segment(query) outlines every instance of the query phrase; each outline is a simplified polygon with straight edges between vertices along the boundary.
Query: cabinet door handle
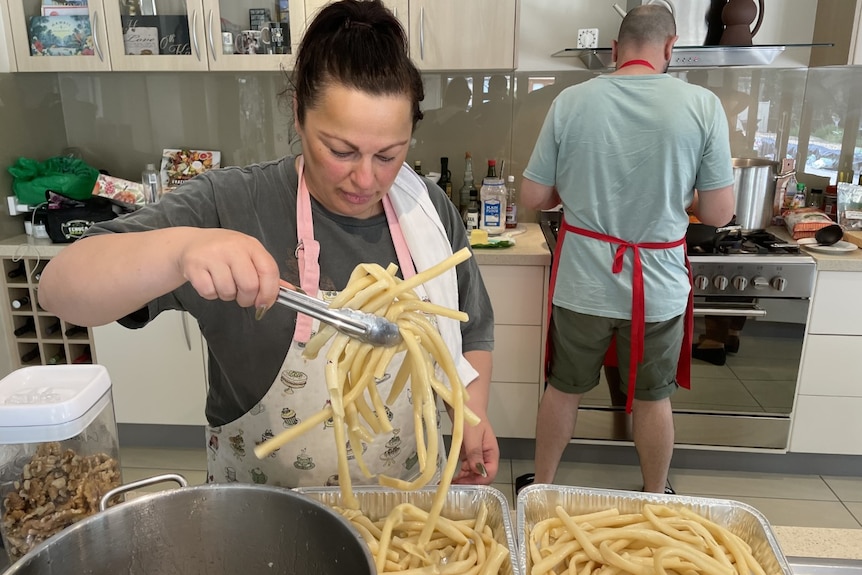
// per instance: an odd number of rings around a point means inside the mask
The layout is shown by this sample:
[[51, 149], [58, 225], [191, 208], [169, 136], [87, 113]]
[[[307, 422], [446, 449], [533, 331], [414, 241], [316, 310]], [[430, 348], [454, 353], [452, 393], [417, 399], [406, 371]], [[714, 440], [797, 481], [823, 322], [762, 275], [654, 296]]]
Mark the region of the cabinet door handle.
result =
[[194, 9], [192, 17], [192, 41], [194, 48], [198, 61], [201, 61], [201, 56], [198, 42], [197, 33], [197, 9]]
[[424, 61], [424, 6], [420, 8], [420, 31], [419, 29], [420, 37], [420, 59]]
[[181, 314], [181, 319], [184, 337], [186, 341], [187, 348], [191, 352], [192, 348], [188, 326], [187, 312], [182, 311]]
[[95, 49], [98, 56], [101, 61], [104, 62], [104, 58], [102, 50], [100, 45], [99, 38], [99, 14], [98, 10], [93, 10], [93, 37]]
[[212, 26], [213, 20], [213, 11], [211, 8], [208, 13], [207, 33], [210, 50], [213, 58], [213, 62], [217, 60], [217, 52], [215, 48], [213, 32]]

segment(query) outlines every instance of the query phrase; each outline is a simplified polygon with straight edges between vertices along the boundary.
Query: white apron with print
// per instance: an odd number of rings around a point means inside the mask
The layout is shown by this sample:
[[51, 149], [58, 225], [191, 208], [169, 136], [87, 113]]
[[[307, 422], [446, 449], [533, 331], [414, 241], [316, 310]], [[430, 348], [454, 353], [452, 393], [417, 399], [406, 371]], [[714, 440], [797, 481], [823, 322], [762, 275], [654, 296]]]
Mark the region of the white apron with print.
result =
[[[330, 402], [325, 380], [326, 355], [330, 344], [321, 349], [316, 359], [309, 360], [302, 357], [305, 344], [318, 328], [318, 321], [299, 313], [294, 336], [277, 378], [259, 404], [235, 421], [219, 427], [207, 427], [208, 482], [249, 482], [288, 487], [338, 485], [337, 456], [332, 419], [305, 433], [261, 461], [253, 454], [255, 446], [322, 410]], [[383, 474], [410, 481], [419, 475], [411, 401], [408, 385], [394, 403], [384, 406], [394, 431], [362, 445], [346, 445], [353, 484], [377, 484], [377, 477], [365, 478], [355, 461], [355, 453], [360, 452], [371, 474]], [[325, 300], [332, 300], [338, 292], [320, 292], [319, 287], [319, 245], [314, 239], [310, 197], [303, 176], [302, 158], [298, 161], [299, 183], [297, 203], [298, 256], [301, 289]], [[384, 205], [400, 268], [405, 279], [415, 274], [413, 263], [397, 218], [386, 195]], [[401, 353], [394, 357], [385, 375], [377, 384], [380, 396], [386, 398], [405, 354]], [[442, 435], [438, 440], [442, 451], [437, 461], [438, 475], [444, 453]], [[419, 297], [426, 298], [421, 286], [416, 291]]]

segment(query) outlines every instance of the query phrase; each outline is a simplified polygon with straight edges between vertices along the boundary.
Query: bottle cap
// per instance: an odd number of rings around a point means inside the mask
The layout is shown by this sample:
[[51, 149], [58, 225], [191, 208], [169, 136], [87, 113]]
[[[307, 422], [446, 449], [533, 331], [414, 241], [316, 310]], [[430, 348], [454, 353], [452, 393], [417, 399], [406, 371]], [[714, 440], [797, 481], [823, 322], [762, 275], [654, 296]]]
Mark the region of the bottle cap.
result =
[[497, 165], [496, 164], [496, 160], [494, 159], [489, 159], [488, 161], [488, 165], [493, 166]]
[[797, 190], [802, 191], [804, 191], [805, 187], [805, 184], [801, 182], [797, 183]]

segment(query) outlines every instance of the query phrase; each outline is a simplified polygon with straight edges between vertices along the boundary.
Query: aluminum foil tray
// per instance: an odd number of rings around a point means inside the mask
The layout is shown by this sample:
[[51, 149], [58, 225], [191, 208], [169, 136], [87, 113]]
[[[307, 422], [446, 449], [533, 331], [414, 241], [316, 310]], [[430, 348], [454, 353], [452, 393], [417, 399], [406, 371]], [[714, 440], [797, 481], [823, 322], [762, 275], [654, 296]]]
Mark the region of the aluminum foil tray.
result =
[[[484, 486], [453, 485], [449, 488], [442, 513], [445, 517], [455, 520], [474, 518], [483, 501], [488, 509], [487, 523], [492, 529], [498, 542], [510, 550], [510, 561], [504, 564], [500, 571], [500, 575], [521, 575], [518, 565], [517, 548], [509, 507], [505, 495], [495, 488]], [[430, 509], [436, 490], [435, 488], [425, 488], [414, 491], [403, 491], [380, 487], [360, 487], [354, 486], [353, 490], [359, 502], [360, 509], [373, 521], [386, 517], [400, 503], [410, 503], [422, 509]], [[319, 488], [298, 488], [294, 490], [330, 506], [340, 506], [342, 500], [339, 487], [321, 487]]]
[[750, 545], [754, 556], [768, 575], [793, 575], [792, 571], [767, 520], [759, 511], [747, 504], [730, 500], [612, 490], [537, 484], [526, 487], [520, 491], [517, 500], [517, 541], [519, 548], [519, 567], [522, 573], [528, 574], [528, 534], [534, 525], [540, 521], [555, 516], [555, 507], [560, 504], [569, 514], [583, 514], [618, 507], [621, 513], [638, 513], [646, 503], [667, 505], [672, 508], [686, 508], [728, 529]]

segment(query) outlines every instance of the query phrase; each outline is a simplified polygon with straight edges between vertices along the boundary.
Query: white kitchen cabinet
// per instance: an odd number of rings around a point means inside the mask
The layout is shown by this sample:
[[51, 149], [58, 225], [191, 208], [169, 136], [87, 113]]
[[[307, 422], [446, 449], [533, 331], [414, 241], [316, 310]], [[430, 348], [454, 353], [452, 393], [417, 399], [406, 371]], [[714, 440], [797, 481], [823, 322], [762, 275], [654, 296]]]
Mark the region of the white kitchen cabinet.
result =
[[[410, 0], [383, 0], [383, 4], [389, 8], [402, 25], [407, 32], [409, 25], [408, 13], [409, 15], [409, 4]], [[300, 36], [304, 33], [307, 27], [321, 8], [330, 3], [331, 0], [305, 0], [304, 5], [304, 22], [299, 32]]]
[[[257, 0], [89, 0], [89, 7], [93, 54], [84, 56], [30, 56], [29, 17], [41, 14], [40, 0], [9, 0], [9, 8], [11, 32], [18, 71], [210, 71], [275, 71], [292, 69], [298, 44], [305, 21], [305, 12], [303, 2], [291, 3], [291, 16], [285, 54], [228, 54], [223, 49], [222, 32], [229, 32], [233, 39], [235, 32], [251, 29], [249, 9], [269, 9], [269, 21], [278, 21], [276, 0], [261, 3]], [[130, 27], [134, 27], [135, 49], [128, 34]], [[141, 54], [141, 49], [153, 52], [156, 45], [155, 53]], [[136, 7], [131, 12], [127, 6], [133, 3]]]
[[518, 0], [475, 0], [468, 2], [441, 2], [437, 0], [410, 0], [409, 9], [410, 26], [409, 31], [411, 56], [421, 70], [512, 70], [517, 67], [518, 21]]
[[[85, 55], [60, 55], [69, 48], [61, 48], [39, 41], [31, 41], [30, 34], [31, 17], [41, 16], [41, 0], [8, 0], [9, 20], [18, 71], [37, 72], [58, 72], [81, 71], [91, 72], [111, 70], [111, 64], [104, 10], [102, 0], [89, 0], [87, 8], [89, 13], [88, 21], [92, 34], [89, 40], [82, 40], [81, 48]], [[33, 55], [34, 51], [45, 55]]]
[[543, 362], [546, 327], [545, 306], [547, 299], [548, 271], [547, 266], [480, 265], [480, 270], [490, 297], [495, 317], [495, 347], [492, 358], [492, 379], [488, 411], [488, 417], [498, 438], [535, 438], [536, 419], [543, 376]]
[[117, 423], [185, 425], [206, 425], [205, 406], [207, 390], [204, 344], [197, 322], [185, 312], [165, 311], [143, 328], [132, 330], [115, 323], [93, 329], [94, 345], [99, 363], [106, 367], [111, 378]]
[[804, 396], [800, 395], [797, 400], [794, 412], [794, 420], [790, 442], [790, 451], [801, 453], [852, 455], [862, 455], [862, 416], [862, 397], [846, 398], [836, 397]]
[[862, 289], [862, 273], [820, 271], [817, 276], [800, 367], [797, 396], [794, 408], [789, 451], [803, 453], [820, 453], [862, 455], [862, 396], [862, 381], [859, 376], [859, 357], [862, 352], [862, 312], [853, 303]]
[[269, 10], [269, 21], [278, 21], [277, 3], [273, 0], [269, 4], [251, 0], [141, 0], [141, 4], [166, 19], [158, 25], [164, 26], [173, 19], [179, 19], [179, 38], [160, 30], [160, 51], [174, 51], [178, 46], [186, 48], [183, 55], [165, 54], [143, 56], [127, 54], [124, 37], [132, 21], [145, 27], [152, 16], [132, 17], [124, 7], [124, 0], [104, 0], [114, 71], [275, 71], [292, 68], [304, 20], [304, 8], [302, 3], [291, 3], [291, 21], [286, 25], [284, 44], [286, 54], [250, 54], [228, 53], [224, 48], [223, 34], [228, 33], [230, 40], [227, 46], [235, 46], [237, 32], [250, 29], [251, 25], [249, 10], [264, 7]]
[[0, 5], [0, 73], [4, 73], [17, 71], [17, 66], [12, 38], [8, 7], [7, 2]]

